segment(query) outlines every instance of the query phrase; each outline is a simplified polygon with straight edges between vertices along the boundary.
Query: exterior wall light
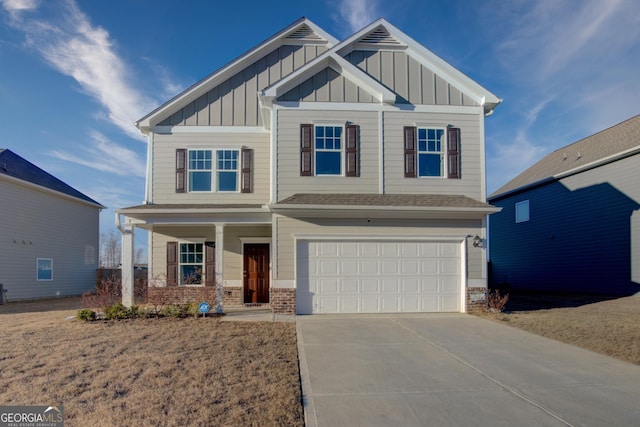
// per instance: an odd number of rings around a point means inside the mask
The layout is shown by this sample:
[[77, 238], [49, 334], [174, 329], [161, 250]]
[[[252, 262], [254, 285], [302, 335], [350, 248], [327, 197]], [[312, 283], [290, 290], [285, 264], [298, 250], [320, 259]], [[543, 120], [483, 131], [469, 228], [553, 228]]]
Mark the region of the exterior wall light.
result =
[[480, 236], [476, 235], [473, 239], [472, 243], [474, 247], [479, 248], [479, 247], [483, 247], [483, 240]]

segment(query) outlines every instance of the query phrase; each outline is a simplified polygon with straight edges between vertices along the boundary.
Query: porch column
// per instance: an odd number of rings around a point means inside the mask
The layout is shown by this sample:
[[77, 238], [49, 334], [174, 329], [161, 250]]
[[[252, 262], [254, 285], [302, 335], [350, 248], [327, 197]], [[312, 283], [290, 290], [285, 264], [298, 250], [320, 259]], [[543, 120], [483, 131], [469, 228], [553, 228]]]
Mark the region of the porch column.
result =
[[130, 224], [126, 224], [122, 232], [121, 273], [122, 295], [122, 304], [126, 307], [131, 307], [134, 303], [134, 226]]
[[215, 276], [216, 298], [216, 303], [215, 310], [216, 314], [223, 314], [223, 268], [224, 238], [224, 225], [220, 223], [216, 223], [215, 226]]

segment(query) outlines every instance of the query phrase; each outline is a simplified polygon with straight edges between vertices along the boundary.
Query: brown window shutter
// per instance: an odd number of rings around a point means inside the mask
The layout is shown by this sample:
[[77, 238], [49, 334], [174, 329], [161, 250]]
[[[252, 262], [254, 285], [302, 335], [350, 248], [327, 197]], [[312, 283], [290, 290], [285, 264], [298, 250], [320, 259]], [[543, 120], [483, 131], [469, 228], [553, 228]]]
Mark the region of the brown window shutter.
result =
[[205, 242], [205, 286], [215, 286], [215, 242]]
[[176, 149], [176, 193], [185, 193], [187, 185], [187, 149]]
[[359, 125], [346, 125], [346, 138], [345, 175], [348, 177], [359, 177]]
[[178, 253], [178, 242], [167, 242], [167, 286], [177, 286], [179, 283], [179, 276]]
[[461, 166], [460, 143], [460, 128], [447, 128], [447, 146], [448, 168], [448, 178], [455, 179], [461, 179]]
[[313, 176], [313, 156], [314, 152], [313, 137], [313, 124], [301, 124], [301, 163], [300, 176]]
[[241, 193], [252, 193], [252, 171], [253, 153], [253, 149], [243, 148], [241, 154]]
[[417, 128], [408, 126], [404, 128], [404, 137], [405, 159], [405, 170], [404, 174], [405, 178], [416, 178], [417, 176], [416, 168], [417, 156], [417, 149], [416, 145], [417, 141]]

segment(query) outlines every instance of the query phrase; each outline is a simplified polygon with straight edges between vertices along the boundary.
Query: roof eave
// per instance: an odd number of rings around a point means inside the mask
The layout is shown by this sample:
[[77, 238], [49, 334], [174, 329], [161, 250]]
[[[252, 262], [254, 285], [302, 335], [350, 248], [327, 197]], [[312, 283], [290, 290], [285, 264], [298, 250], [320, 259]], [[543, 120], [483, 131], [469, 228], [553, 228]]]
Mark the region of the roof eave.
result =
[[340, 218], [340, 217], [357, 218], [401, 218], [422, 219], [441, 218], [464, 219], [480, 219], [488, 215], [499, 212], [502, 208], [490, 206], [480, 208], [464, 207], [435, 207], [413, 206], [381, 206], [359, 205], [328, 205], [296, 204], [272, 204], [268, 207], [275, 213], [293, 217]]

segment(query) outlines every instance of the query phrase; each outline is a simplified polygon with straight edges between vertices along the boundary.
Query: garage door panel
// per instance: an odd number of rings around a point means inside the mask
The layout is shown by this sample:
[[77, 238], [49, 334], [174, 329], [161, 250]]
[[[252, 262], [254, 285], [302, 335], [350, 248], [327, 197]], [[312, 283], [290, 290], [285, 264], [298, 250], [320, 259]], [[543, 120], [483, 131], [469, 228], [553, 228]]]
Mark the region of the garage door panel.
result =
[[297, 271], [299, 288], [297, 292], [299, 312], [330, 313], [374, 313], [460, 311], [461, 273], [460, 244], [455, 242], [351, 241], [299, 242]]

